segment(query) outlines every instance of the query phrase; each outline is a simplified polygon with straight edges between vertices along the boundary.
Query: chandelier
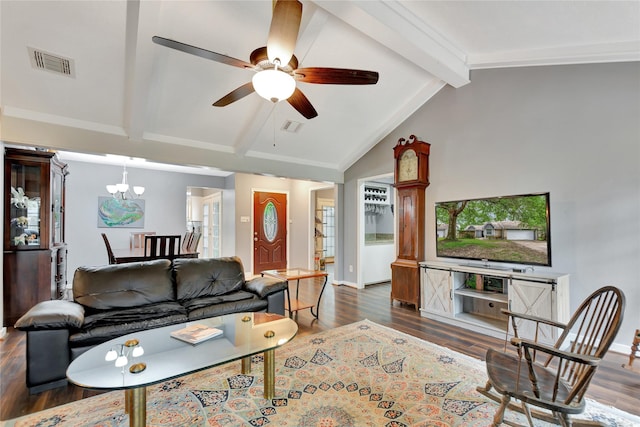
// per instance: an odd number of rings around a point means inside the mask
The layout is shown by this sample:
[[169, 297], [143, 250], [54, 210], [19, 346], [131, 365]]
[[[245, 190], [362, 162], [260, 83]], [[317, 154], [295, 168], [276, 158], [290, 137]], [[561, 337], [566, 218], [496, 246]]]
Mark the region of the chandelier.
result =
[[141, 186], [132, 186], [133, 193], [131, 193], [130, 188], [127, 177], [128, 173], [126, 169], [126, 163], [123, 167], [122, 182], [115, 184], [109, 184], [105, 186], [107, 190], [115, 199], [119, 196], [122, 200], [140, 197], [145, 191], [145, 187]]

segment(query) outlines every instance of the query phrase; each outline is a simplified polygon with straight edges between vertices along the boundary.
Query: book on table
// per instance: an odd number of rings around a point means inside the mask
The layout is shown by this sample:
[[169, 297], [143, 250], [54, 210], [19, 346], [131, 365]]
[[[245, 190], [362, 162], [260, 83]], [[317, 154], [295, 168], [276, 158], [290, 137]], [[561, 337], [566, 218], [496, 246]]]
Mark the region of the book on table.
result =
[[169, 334], [175, 338], [191, 344], [196, 344], [211, 338], [221, 335], [223, 330], [216, 328], [207, 326], [203, 324], [193, 324], [178, 330], [173, 331]]

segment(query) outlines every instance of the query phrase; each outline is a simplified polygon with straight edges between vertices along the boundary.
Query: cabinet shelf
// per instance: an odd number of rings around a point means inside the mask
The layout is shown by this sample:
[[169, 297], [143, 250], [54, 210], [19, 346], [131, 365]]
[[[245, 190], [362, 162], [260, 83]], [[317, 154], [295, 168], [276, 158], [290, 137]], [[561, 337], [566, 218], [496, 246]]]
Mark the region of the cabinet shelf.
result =
[[503, 293], [486, 291], [481, 291], [469, 288], [459, 288], [454, 291], [454, 294], [473, 298], [502, 303], [508, 303], [508, 295]]
[[372, 205], [390, 205], [390, 190], [389, 186], [382, 184], [374, 185], [368, 184], [364, 186], [364, 203]]
[[507, 319], [506, 315], [504, 320], [500, 320], [482, 315], [462, 312], [455, 315], [455, 319], [473, 324], [477, 327], [485, 328], [490, 329], [504, 336], [507, 326]]

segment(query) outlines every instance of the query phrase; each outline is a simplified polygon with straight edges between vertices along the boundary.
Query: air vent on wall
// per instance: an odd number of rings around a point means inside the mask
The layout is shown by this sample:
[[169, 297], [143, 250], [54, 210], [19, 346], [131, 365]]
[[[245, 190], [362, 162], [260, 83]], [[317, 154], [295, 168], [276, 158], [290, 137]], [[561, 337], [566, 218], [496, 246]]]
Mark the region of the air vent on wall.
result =
[[302, 125], [302, 123], [294, 121], [288, 120], [286, 120], [281, 128], [281, 130], [292, 133], [295, 133], [299, 131]]
[[28, 47], [28, 50], [32, 66], [37, 69], [46, 70], [71, 77], [75, 77], [75, 69], [74, 60], [67, 58], [30, 47]]

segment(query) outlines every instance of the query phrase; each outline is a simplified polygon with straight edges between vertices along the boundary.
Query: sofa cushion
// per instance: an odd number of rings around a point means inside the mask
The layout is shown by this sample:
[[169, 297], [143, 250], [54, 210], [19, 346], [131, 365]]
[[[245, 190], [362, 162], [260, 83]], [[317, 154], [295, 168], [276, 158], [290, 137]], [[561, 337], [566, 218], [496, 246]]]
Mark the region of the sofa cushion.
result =
[[187, 300], [180, 301], [181, 305], [185, 307], [187, 312], [190, 312], [196, 309], [216, 304], [251, 299], [255, 297], [254, 294], [244, 291], [237, 291], [229, 294], [210, 297], [203, 297]]
[[284, 291], [288, 289], [288, 282], [278, 279], [265, 276], [257, 276], [250, 280], [246, 281], [244, 288], [256, 294], [262, 298], [280, 291]]
[[84, 310], [83, 306], [74, 302], [62, 300], [50, 300], [40, 302], [33, 307], [19, 319], [14, 326], [16, 329], [23, 330], [66, 329], [64, 328], [75, 329], [80, 328], [84, 321]]
[[171, 262], [165, 259], [153, 260], [153, 261], [90, 267], [79, 267], [74, 274], [73, 285], [74, 300], [86, 307], [96, 310], [101, 310], [125, 308], [170, 301], [175, 301], [175, 293], [172, 280]]
[[176, 302], [165, 302], [129, 308], [99, 311], [86, 315], [84, 321], [82, 328], [84, 330], [106, 325], [118, 325], [137, 322], [141, 320], [150, 320], [175, 315], [186, 315], [187, 311], [182, 305]]
[[84, 325], [81, 330], [71, 335], [69, 339], [71, 347], [76, 347], [99, 344], [113, 338], [135, 332], [188, 321], [185, 308], [176, 302], [166, 302], [125, 309], [100, 311], [86, 316]]
[[231, 301], [217, 302], [210, 305], [202, 306], [193, 309], [188, 312], [188, 317], [189, 321], [235, 313], [244, 312], [252, 312], [266, 310], [268, 305], [266, 300], [254, 296], [249, 299], [243, 299], [235, 301]]
[[175, 273], [176, 291], [176, 297], [178, 301], [191, 300], [197, 298], [224, 295], [242, 289], [244, 282], [244, 271], [241, 260], [237, 257], [226, 257], [222, 258], [182, 258], [174, 260], [173, 265]]

